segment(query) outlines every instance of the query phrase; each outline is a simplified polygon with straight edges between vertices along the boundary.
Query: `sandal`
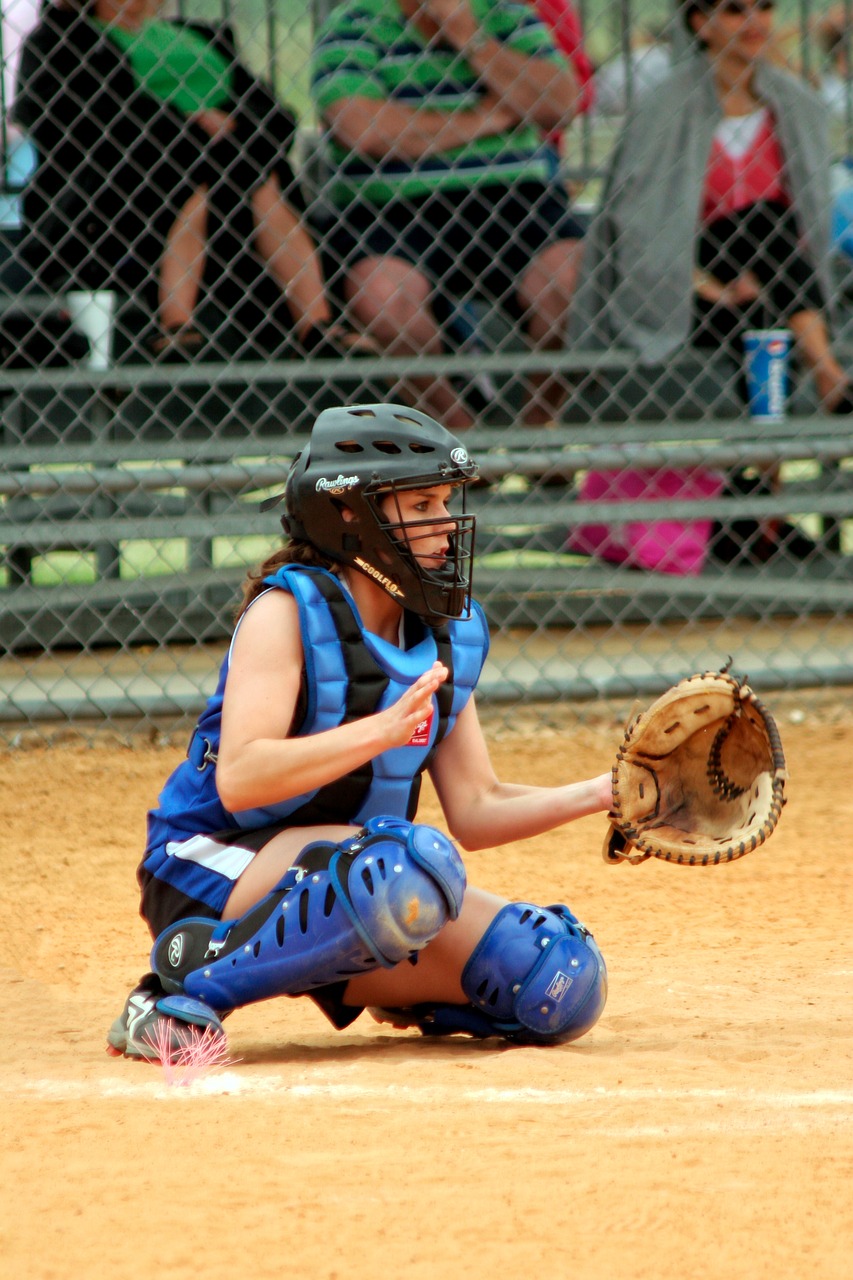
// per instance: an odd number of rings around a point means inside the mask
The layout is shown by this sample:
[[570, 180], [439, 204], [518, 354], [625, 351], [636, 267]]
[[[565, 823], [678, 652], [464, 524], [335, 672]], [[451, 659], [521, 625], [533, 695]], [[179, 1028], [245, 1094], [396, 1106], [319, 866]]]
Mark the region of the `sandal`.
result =
[[297, 343], [302, 353], [316, 359], [339, 358], [345, 357], [360, 358], [378, 355], [379, 351], [374, 342], [364, 335], [360, 334], [343, 322], [324, 322], [310, 326]]
[[157, 363], [173, 364], [189, 362], [198, 356], [204, 343], [203, 336], [198, 330], [187, 328], [166, 329], [149, 340], [146, 345], [149, 353]]

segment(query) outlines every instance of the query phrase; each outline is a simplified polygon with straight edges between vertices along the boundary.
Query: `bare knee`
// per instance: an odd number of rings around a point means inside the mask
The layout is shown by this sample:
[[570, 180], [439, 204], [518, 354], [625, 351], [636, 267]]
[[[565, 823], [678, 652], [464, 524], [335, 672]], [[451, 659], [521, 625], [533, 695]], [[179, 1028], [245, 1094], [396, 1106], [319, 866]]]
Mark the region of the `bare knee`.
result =
[[421, 348], [430, 342], [437, 331], [430, 309], [431, 285], [418, 269], [400, 258], [363, 258], [349, 272], [346, 287], [346, 296], [352, 313], [359, 323], [387, 345], [398, 343], [407, 336]]

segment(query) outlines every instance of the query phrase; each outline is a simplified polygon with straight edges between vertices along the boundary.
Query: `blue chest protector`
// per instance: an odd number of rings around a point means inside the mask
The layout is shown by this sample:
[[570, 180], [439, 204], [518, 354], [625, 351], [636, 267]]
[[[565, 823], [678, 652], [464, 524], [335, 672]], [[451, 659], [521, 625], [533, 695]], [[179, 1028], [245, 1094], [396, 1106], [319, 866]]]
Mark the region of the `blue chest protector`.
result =
[[191, 739], [188, 756], [168, 780], [159, 799], [159, 808], [150, 815], [147, 865], [156, 875], [157, 849], [197, 834], [256, 829], [287, 821], [294, 826], [328, 823], [362, 824], [369, 817], [382, 813], [412, 820], [417, 808], [421, 776], [439, 742], [451, 729], [476, 686], [488, 649], [488, 629], [482, 610], [474, 603], [470, 618], [452, 621], [433, 631], [408, 614], [406, 622], [422, 631], [414, 646], [402, 650], [365, 630], [352, 599], [335, 576], [321, 569], [288, 564], [266, 580], [270, 588], [290, 591], [298, 606], [304, 654], [303, 684], [294, 736], [305, 736], [356, 720], [392, 705], [434, 661], [440, 660], [449, 668], [449, 678], [436, 693], [431, 718], [418, 728], [409, 744], [382, 753], [351, 773], [324, 786], [277, 804], [231, 814], [219, 802], [215, 781], [222, 705], [230, 658], [224, 661], [217, 690], [210, 700]]

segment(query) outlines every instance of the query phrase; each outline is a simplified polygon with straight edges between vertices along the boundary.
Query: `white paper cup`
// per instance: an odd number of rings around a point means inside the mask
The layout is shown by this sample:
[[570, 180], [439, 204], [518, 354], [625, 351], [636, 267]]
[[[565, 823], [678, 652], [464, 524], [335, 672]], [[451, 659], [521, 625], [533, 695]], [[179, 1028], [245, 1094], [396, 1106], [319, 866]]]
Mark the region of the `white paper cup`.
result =
[[95, 291], [73, 290], [66, 293], [66, 300], [72, 324], [87, 337], [90, 347], [88, 368], [103, 370], [111, 366], [113, 321], [115, 306], [115, 293], [111, 290], [99, 290]]

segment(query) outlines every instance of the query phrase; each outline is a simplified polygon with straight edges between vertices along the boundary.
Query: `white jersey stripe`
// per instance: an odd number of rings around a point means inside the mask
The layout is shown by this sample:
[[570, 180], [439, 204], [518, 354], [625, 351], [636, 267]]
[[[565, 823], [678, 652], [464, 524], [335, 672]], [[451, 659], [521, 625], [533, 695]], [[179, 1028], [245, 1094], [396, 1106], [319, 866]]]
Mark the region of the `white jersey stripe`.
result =
[[167, 855], [197, 863], [235, 882], [255, 857], [254, 852], [238, 845], [224, 845], [205, 835], [198, 835], [182, 842], [169, 842], [166, 846]]

